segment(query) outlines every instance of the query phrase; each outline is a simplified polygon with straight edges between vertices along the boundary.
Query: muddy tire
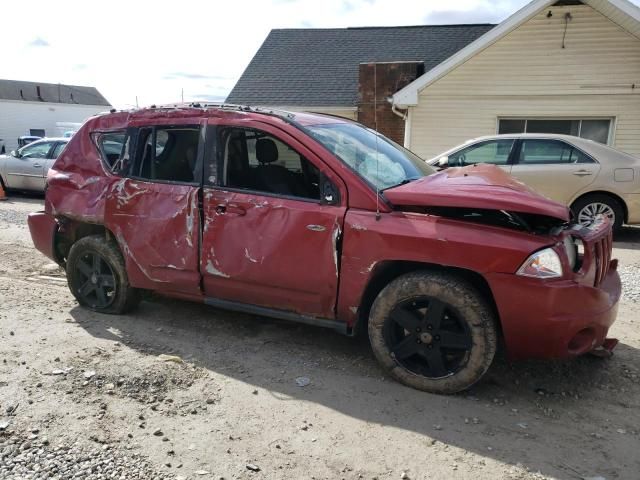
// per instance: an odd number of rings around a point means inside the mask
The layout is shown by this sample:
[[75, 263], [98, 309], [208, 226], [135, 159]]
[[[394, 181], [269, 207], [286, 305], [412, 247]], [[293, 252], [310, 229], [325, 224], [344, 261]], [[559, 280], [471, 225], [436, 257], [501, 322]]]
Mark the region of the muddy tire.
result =
[[130, 286], [124, 260], [117, 246], [113, 241], [107, 241], [103, 235], [94, 235], [81, 238], [71, 247], [66, 266], [68, 284], [72, 293], [81, 305], [96, 312], [110, 314], [122, 314], [132, 309], [138, 304], [140, 297], [140, 291]]
[[497, 339], [494, 314], [481, 294], [469, 283], [455, 276], [444, 273], [423, 271], [406, 274], [392, 281], [380, 293], [374, 302], [371, 310], [368, 329], [371, 346], [376, 357], [383, 367], [393, 377], [405, 385], [424, 391], [441, 394], [452, 394], [467, 389], [480, 380], [491, 364], [495, 355]]

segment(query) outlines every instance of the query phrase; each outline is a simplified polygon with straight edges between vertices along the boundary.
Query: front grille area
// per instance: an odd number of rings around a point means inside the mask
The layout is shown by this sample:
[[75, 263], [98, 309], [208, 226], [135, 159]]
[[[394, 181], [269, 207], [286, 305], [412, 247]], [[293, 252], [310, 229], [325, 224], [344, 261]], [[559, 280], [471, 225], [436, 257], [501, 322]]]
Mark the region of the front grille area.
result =
[[612, 232], [610, 228], [605, 236], [595, 239], [592, 244], [593, 258], [595, 266], [595, 271], [594, 286], [599, 286], [607, 275], [612, 255]]

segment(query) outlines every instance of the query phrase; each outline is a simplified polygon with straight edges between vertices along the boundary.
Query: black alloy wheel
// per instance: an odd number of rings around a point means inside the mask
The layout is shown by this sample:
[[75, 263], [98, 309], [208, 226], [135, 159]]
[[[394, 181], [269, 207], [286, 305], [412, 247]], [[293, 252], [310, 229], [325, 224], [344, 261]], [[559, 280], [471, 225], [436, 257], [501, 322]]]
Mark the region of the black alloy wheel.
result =
[[497, 321], [488, 299], [474, 284], [452, 272], [442, 271], [420, 270], [407, 273], [396, 278], [383, 288], [374, 301], [369, 315], [368, 330], [372, 350], [383, 368], [393, 377], [408, 386], [432, 393], [452, 394], [469, 388], [483, 377], [493, 361], [497, 344]]
[[114, 273], [108, 263], [96, 252], [88, 252], [79, 258], [75, 265], [76, 273], [77, 293], [86, 303], [94, 308], [101, 309], [107, 308], [114, 302], [116, 295], [116, 281]]
[[120, 314], [128, 312], [136, 306], [140, 299], [140, 291], [130, 285], [125, 262], [116, 242], [101, 235], [91, 235], [77, 240], [71, 247], [66, 262], [66, 267], [68, 284], [71, 291], [81, 305], [96, 312], [110, 314]]
[[402, 366], [413, 373], [430, 378], [440, 378], [455, 374], [464, 366], [468, 359], [473, 343], [471, 332], [466, 322], [462, 321], [453, 309], [437, 298], [422, 296], [398, 303], [390, 313], [388, 322], [383, 330], [383, 336], [391, 353]]

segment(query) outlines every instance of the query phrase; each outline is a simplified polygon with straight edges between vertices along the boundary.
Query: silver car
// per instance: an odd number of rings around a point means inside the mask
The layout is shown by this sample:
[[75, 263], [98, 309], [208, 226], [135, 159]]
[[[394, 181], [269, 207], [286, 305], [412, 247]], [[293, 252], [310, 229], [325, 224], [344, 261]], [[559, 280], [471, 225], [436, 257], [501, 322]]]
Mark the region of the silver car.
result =
[[56, 159], [67, 145], [69, 138], [44, 138], [27, 145], [6, 155], [0, 155], [0, 180], [4, 188], [8, 189], [19, 190], [44, 191], [46, 183], [47, 174]]

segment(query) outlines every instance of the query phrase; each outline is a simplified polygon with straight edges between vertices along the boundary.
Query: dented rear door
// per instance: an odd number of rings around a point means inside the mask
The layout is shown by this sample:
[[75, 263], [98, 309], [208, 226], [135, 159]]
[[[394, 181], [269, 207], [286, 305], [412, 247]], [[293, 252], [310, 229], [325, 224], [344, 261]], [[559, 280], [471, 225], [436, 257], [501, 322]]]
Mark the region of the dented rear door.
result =
[[[340, 255], [339, 249], [346, 206], [346, 190], [340, 179], [327, 169], [315, 155], [294, 137], [274, 127], [257, 122], [240, 122], [237, 128], [245, 130], [247, 138], [265, 135], [277, 143], [280, 157], [272, 167], [289, 167], [294, 177], [297, 173], [296, 161], [304, 158], [322, 173], [335, 189], [335, 205], [320, 201], [320, 190], [316, 199], [261, 190], [257, 186], [262, 169], [256, 163], [249, 139], [249, 148], [233, 146], [222, 133], [233, 126], [228, 124], [216, 126], [217, 154], [205, 160], [206, 170], [203, 197], [204, 226], [202, 240], [201, 268], [205, 293], [209, 297], [293, 312], [314, 317], [331, 319], [335, 317]], [[246, 182], [229, 180], [241, 170], [225, 165], [231, 156], [253, 157], [247, 167]], [[300, 171], [300, 180], [306, 174]]]
[[[107, 195], [105, 222], [110, 231], [114, 234], [124, 256], [130, 283], [134, 287], [193, 295], [200, 295], [199, 250], [200, 218], [198, 206], [198, 198], [201, 182], [201, 162], [196, 166], [198, 154], [202, 158], [203, 141], [200, 137], [202, 129], [197, 125], [179, 125], [165, 126], [160, 125], [136, 129], [133, 138], [129, 138], [134, 157], [128, 176], [113, 183]], [[189, 178], [189, 168], [193, 169], [193, 177]]]

